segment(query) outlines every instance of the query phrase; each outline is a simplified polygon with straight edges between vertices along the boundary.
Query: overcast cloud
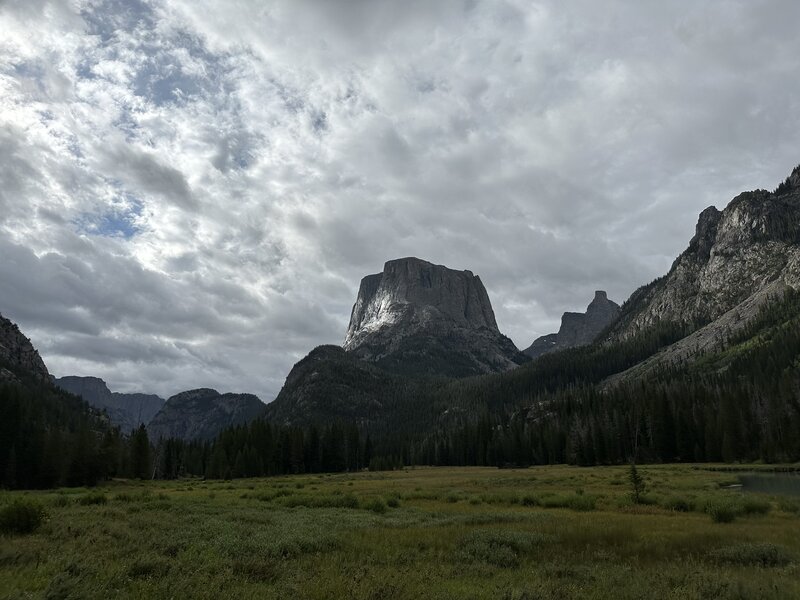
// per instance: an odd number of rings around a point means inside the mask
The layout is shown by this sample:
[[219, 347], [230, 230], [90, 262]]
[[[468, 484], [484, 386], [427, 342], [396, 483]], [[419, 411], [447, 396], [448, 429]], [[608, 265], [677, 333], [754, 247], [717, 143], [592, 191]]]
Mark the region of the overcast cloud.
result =
[[637, 287], [664, 273], [692, 235], [698, 212], [712, 204], [722, 207], [740, 190], [775, 187], [800, 160], [800, 4], [794, 0], [715, 0], [700, 3], [630, 0], [460, 1], [0, 0], [0, 311], [30, 336], [53, 374], [99, 375], [115, 390], [155, 392], [166, 396], [198, 386], [257, 393], [265, 402], [274, 399], [293, 363], [318, 344], [342, 342], [361, 276], [380, 271], [385, 260], [411, 255], [479, 274], [488, 289], [501, 330], [523, 349], [537, 336], [556, 330], [563, 310], [583, 310], [597, 288], [621, 302]]

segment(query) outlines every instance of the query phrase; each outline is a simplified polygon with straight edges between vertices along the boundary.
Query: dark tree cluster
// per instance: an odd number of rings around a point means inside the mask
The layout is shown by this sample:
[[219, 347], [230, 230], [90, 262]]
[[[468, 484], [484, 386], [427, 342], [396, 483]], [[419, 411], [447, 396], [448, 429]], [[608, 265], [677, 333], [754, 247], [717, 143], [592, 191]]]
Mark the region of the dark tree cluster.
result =
[[372, 457], [372, 443], [369, 437], [363, 438], [357, 426], [337, 423], [322, 427], [312, 425], [304, 427], [276, 426], [260, 419], [245, 425], [226, 429], [215, 440], [208, 442], [187, 442], [173, 439], [160, 442], [154, 450], [156, 476], [169, 479], [189, 475], [220, 479], [280, 475], [284, 474], [355, 471], [369, 466]]
[[79, 398], [55, 388], [47, 382], [7, 383], [0, 386], [0, 486], [7, 488], [47, 488], [65, 485], [71, 486], [94, 485], [97, 481], [111, 477], [130, 475], [132, 461], [130, 441]]

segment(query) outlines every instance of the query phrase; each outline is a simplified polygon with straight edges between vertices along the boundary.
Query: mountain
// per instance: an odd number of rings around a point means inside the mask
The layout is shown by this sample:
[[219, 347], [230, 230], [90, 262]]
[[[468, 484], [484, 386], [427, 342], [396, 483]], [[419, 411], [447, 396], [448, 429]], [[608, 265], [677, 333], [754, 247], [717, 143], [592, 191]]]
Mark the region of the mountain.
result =
[[355, 357], [375, 364], [390, 371], [407, 375], [440, 375], [458, 377], [509, 370], [528, 360], [509, 339], [500, 333], [488, 295], [480, 279], [470, 271], [457, 271], [413, 257], [387, 261], [382, 272], [362, 278], [343, 348]]
[[49, 378], [49, 373], [37, 350], [33, 346], [28, 338], [23, 335], [16, 324], [0, 315], [0, 381], [17, 381], [21, 373], [44, 381]]
[[430, 390], [441, 386], [441, 381], [432, 381], [426, 378], [411, 378], [388, 372], [366, 361], [361, 360], [337, 346], [328, 345], [316, 348], [293, 367], [276, 399], [267, 405], [265, 416], [268, 420], [282, 425], [319, 424], [339, 421], [353, 423], [369, 431], [386, 430], [397, 427], [396, 414], [412, 410], [420, 415], [427, 414], [424, 399]]
[[587, 308], [586, 313], [565, 312], [562, 317], [559, 333], [545, 335], [538, 338], [523, 352], [531, 358], [535, 358], [549, 352], [587, 345], [593, 342], [601, 332], [619, 316], [620, 312], [619, 305], [608, 299], [605, 291], [596, 291], [594, 298]]
[[694, 235], [687, 248], [675, 261], [666, 275], [636, 291], [622, 308], [621, 316], [608, 332], [606, 343], [633, 337], [643, 331], [668, 324], [677, 324], [690, 330], [688, 335], [625, 373], [612, 378], [612, 382], [641, 377], [664, 365], [687, 361], [707, 352], [721, 348], [729, 338], [744, 329], [768, 303], [780, 298], [787, 290], [800, 288], [800, 166], [773, 192], [759, 190], [741, 193], [721, 211], [711, 206], [700, 214]]
[[103, 380], [95, 377], [66, 376], [61, 378], [54, 378], [53, 382], [60, 388], [81, 397], [94, 407], [105, 411], [113, 424], [119, 426], [124, 433], [128, 433], [143, 423], [147, 425], [164, 405], [164, 400], [158, 396], [140, 393], [121, 393], [111, 392]]
[[220, 393], [212, 389], [202, 388], [179, 393], [169, 398], [158, 413], [153, 418], [147, 426], [149, 438], [154, 442], [161, 438], [178, 438], [186, 440], [210, 440], [226, 427], [244, 424], [264, 414], [265, 406], [257, 396], [250, 394]]
[[43, 488], [64, 485], [93, 485], [100, 478], [114, 475], [118, 457], [119, 437], [117, 432], [109, 427], [107, 418], [78, 397], [54, 386], [42, 359], [28, 338], [19, 330], [19, 326], [0, 316], [0, 488]]

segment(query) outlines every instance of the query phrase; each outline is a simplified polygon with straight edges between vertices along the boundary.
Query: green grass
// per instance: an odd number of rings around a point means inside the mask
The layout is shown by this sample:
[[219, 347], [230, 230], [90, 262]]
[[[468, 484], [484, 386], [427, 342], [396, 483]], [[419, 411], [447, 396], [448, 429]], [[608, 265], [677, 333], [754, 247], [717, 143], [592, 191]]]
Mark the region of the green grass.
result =
[[[109, 482], [95, 490], [71, 489], [37, 492], [0, 492], [0, 511], [21, 501], [41, 508], [48, 516], [33, 532], [0, 534], [0, 598], [208, 598], [231, 597], [260, 598], [436, 599], [627, 598], [800, 598], [800, 504], [799, 499], [742, 493], [719, 486], [731, 481], [731, 474], [677, 465], [639, 466], [647, 485], [647, 503], [632, 504], [626, 482], [627, 467], [586, 468], [559, 466], [511, 470], [487, 468], [422, 468], [393, 472], [298, 476], [231, 481]], [[731, 522], [717, 524], [712, 516], [720, 507], [734, 515]]]

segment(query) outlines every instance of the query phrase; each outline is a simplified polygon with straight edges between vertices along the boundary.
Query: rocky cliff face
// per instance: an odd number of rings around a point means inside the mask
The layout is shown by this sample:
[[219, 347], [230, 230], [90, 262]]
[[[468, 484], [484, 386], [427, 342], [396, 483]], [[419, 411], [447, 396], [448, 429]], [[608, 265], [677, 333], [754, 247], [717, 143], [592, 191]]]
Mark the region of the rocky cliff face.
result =
[[103, 380], [95, 377], [87, 377], [68, 376], [60, 378], [54, 378], [53, 382], [58, 387], [81, 397], [92, 406], [105, 411], [113, 424], [119, 426], [125, 434], [142, 424], [147, 425], [164, 405], [164, 400], [158, 396], [138, 393], [127, 394], [111, 392]]
[[742, 193], [731, 201], [722, 212], [711, 206], [700, 214], [695, 233], [686, 250], [678, 257], [667, 275], [636, 292], [623, 308], [623, 315], [611, 332], [610, 339], [625, 339], [660, 322], [692, 323], [699, 327], [714, 321], [749, 298], [759, 295], [775, 283], [797, 288], [800, 284], [800, 171], [796, 168], [792, 175], [773, 193], [762, 190]]
[[17, 325], [0, 315], [0, 381], [16, 381], [20, 375], [31, 375], [38, 379], [44, 380], [49, 377], [48, 371], [38, 352], [33, 346], [28, 338], [21, 333]]
[[163, 438], [178, 438], [186, 440], [198, 439], [203, 440], [212, 439], [224, 429], [230, 426], [245, 424], [264, 414], [265, 406], [257, 396], [250, 394], [220, 393], [215, 390], [204, 388], [182, 392], [169, 398], [147, 427], [149, 438], [153, 441]]
[[620, 309], [619, 305], [608, 299], [605, 291], [596, 291], [594, 298], [587, 308], [586, 313], [579, 313], [567, 312], [563, 314], [559, 333], [546, 335], [536, 339], [531, 346], [523, 352], [532, 358], [535, 358], [549, 352], [586, 345], [592, 343], [602, 331], [612, 323], [620, 314]]
[[457, 271], [416, 258], [405, 258], [387, 262], [382, 273], [367, 276], [362, 280], [344, 343], [345, 350], [358, 358], [376, 363], [391, 370], [408, 374], [438, 374], [462, 376], [507, 370], [526, 360], [510, 340], [499, 332], [488, 295], [479, 277], [468, 271]]

